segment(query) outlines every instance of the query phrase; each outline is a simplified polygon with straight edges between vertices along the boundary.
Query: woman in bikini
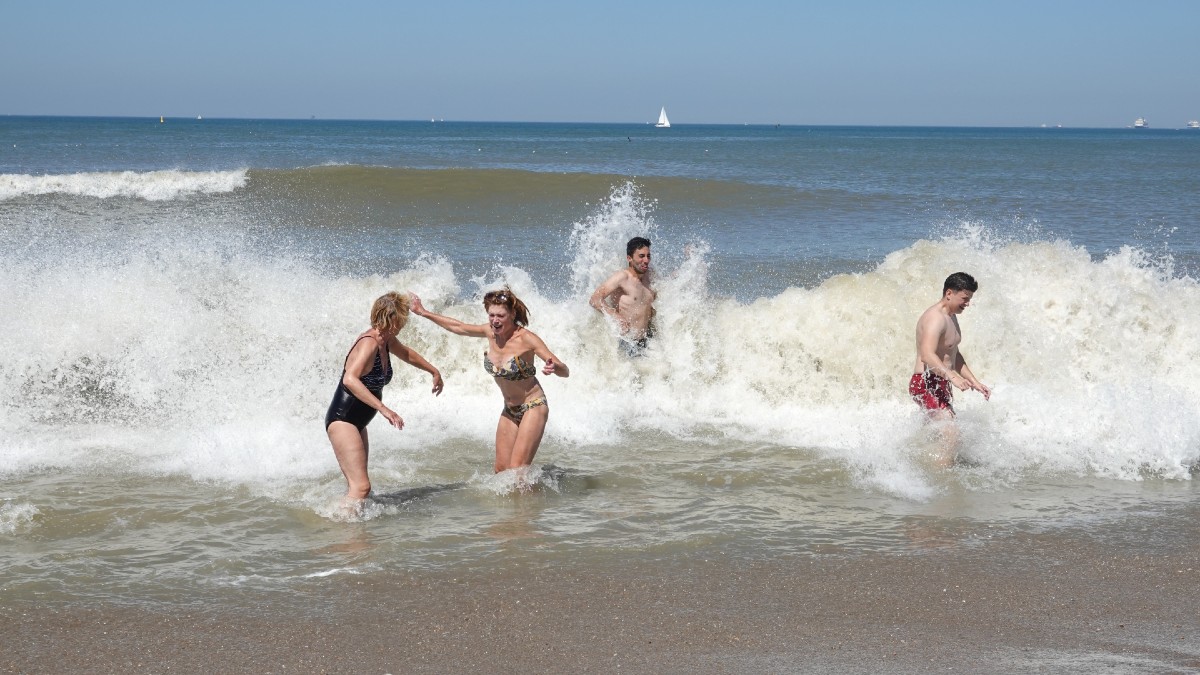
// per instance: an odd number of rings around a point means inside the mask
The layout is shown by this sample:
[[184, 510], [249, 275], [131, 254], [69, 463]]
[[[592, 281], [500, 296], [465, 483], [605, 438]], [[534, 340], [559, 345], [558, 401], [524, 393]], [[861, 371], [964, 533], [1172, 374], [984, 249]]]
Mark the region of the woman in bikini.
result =
[[537, 377], [534, 355], [544, 361], [542, 374], [569, 377], [569, 368], [554, 355], [537, 335], [527, 329], [528, 309], [508, 288], [486, 293], [482, 301], [488, 317], [487, 324], [469, 324], [426, 310], [417, 296], [410, 293], [413, 313], [426, 318], [454, 334], [488, 339], [488, 347], [483, 354], [483, 368], [499, 386], [505, 403], [496, 428], [495, 472], [530, 466], [537, 451], [548, 419], [548, 402]]
[[382, 403], [382, 388], [393, 379], [390, 355], [395, 354], [401, 361], [430, 373], [433, 378], [432, 393], [437, 396], [443, 390], [443, 382], [439, 371], [415, 351], [399, 342], [396, 337], [407, 321], [410, 309], [408, 297], [391, 291], [375, 301], [370, 314], [371, 327], [357, 338], [346, 358], [343, 373], [325, 419], [326, 430], [336, 457], [347, 482], [346, 506], [358, 509], [371, 490], [367, 469], [369, 444], [366, 426], [379, 412], [396, 429], [404, 428], [403, 418]]

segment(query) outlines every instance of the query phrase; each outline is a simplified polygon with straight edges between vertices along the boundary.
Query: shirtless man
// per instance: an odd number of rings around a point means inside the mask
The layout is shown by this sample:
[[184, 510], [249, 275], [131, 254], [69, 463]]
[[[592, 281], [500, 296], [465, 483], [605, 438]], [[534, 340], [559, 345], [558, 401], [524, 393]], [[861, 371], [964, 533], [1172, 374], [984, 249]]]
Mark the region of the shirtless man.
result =
[[651, 241], [642, 237], [635, 237], [627, 243], [627, 267], [615, 273], [597, 288], [590, 299], [590, 305], [615, 320], [619, 328], [619, 345], [629, 357], [643, 356], [653, 332], [654, 301], [657, 293], [651, 288]]
[[[916, 342], [917, 356], [909, 386], [909, 392], [915, 402], [923, 408], [930, 420], [951, 421], [954, 417], [951, 385], [963, 390], [973, 390], [981, 392], [986, 400], [990, 398], [990, 389], [978, 380], [971, 371], [959, 349], [962, 336], [957, 318], [968, 306], [979, 284], [968, 273], [958, 272], [945, 279], [942, 299], [926, 310], [917, 321]], [[953, 462], [957, 453], [957, 430], [950, 424], [943, 426], [944, 443], [938, 458], [939, 465], [947, 466]]]

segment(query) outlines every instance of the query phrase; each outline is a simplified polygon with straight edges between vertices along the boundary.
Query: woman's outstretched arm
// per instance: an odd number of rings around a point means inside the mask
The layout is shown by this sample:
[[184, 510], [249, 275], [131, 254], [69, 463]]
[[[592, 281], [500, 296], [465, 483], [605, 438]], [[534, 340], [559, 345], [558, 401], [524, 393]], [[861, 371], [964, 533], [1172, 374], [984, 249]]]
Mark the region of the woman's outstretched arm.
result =
[[426, 318], [448, 331], [458, 335], [474, 337], [486, 337], [487, 324], [468, 324], [453, 318], [431, 312], [424, 307], [419, 297], [410, 291], [411, 305], [412, 314]]

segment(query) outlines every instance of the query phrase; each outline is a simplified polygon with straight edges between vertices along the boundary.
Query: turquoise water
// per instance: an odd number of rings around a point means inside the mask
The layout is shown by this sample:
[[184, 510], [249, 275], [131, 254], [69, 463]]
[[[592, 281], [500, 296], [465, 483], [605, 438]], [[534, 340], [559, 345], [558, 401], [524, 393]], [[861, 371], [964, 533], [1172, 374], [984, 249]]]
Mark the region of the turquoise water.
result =
[[[0, 588], [6, 599], [174, 602], [315, 585], [328, 576], [415, 567], [558, 564], [577, 558], [910, 554], [930, 545], [991, 546], [1002, 558], [1005, 538], [1027, 530], [1083, 528], [1117, 547], [1174, 551], [1179, 523], [1197, 523], [1193, 475], [1200, 457], [1198, 228], [1200, 133], [1183, 131], [595, 125], [0, 117], [0, 331], [8, 340], [0, 373]], [[372, 425], [371, 473], [378, 500], [361, 521], [345, 522], [334, 508], [344, 486], [320, 424], [345, 354], [373, 299], [386, 290], [414, 290], [436, 311], [479, 320], [481, 291], [507, 282], [532, 308], [532, 327], [573, 370], [571, 379], [544, 382], [552, 409], [535, 492], [520, 495], [510, 477], [489, 475], [499, 396], [479, 366], [480, 345], [414, 319], [400, 336], [442, 369], [448, 389], [434, 399], [419, 372], [400, 370], [385, 396], [409, 423], [403, 432]], [[929, 467], [930, 434], [905, 392], [916, 316], [937, 299], [943, 277], [962, 268], [980, 279], [980, 292], [961, 320], [971, 367], [996, 393], [989, 402], [965, 393], [957, 400], [964, 463], [947, 473]], [[585, 303], [592, 288], [623, 263], [623, 243], [634, 234], [651, 237], [659, 280], [659, 333], [648, 359], [632, 364], [617, 354], [611, 329]]]

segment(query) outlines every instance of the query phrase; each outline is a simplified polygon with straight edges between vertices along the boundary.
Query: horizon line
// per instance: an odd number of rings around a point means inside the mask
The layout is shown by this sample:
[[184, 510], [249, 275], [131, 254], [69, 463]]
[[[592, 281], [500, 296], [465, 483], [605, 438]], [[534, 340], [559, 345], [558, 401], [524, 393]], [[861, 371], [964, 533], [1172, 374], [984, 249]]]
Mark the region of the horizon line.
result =
[[[657, 128], [654, 121], [629, 121], [611, 122], [589, 121], [448, 119], [347, 117], [231, 117], [217, 116], [211, 117], [183, 115], [111, 115], [0, 113], [0, 117], [17, 117], [38, 118], [152, 120], [156, 117], [164, 120], [215, 121], [354, 122], [444, 124], [535, 124], [647, 126]], [[939, 128], [1012, 129], [1131, 129], [1135, 128], [1132, 124], [1120, 126], [1102, 126], [1051, 124], [1046, 123], [993, 125], [961, 123], [949, 124], [917, 123], [816, 123], [776, 122], [673, 122], [670, 128], [694, 126], [815, 127], [848, 128]], [[1183, 130], [1189, 128], [1185, 126], [1175, 127], [1167, 126], [1139, 128], [1139, 131]]]

